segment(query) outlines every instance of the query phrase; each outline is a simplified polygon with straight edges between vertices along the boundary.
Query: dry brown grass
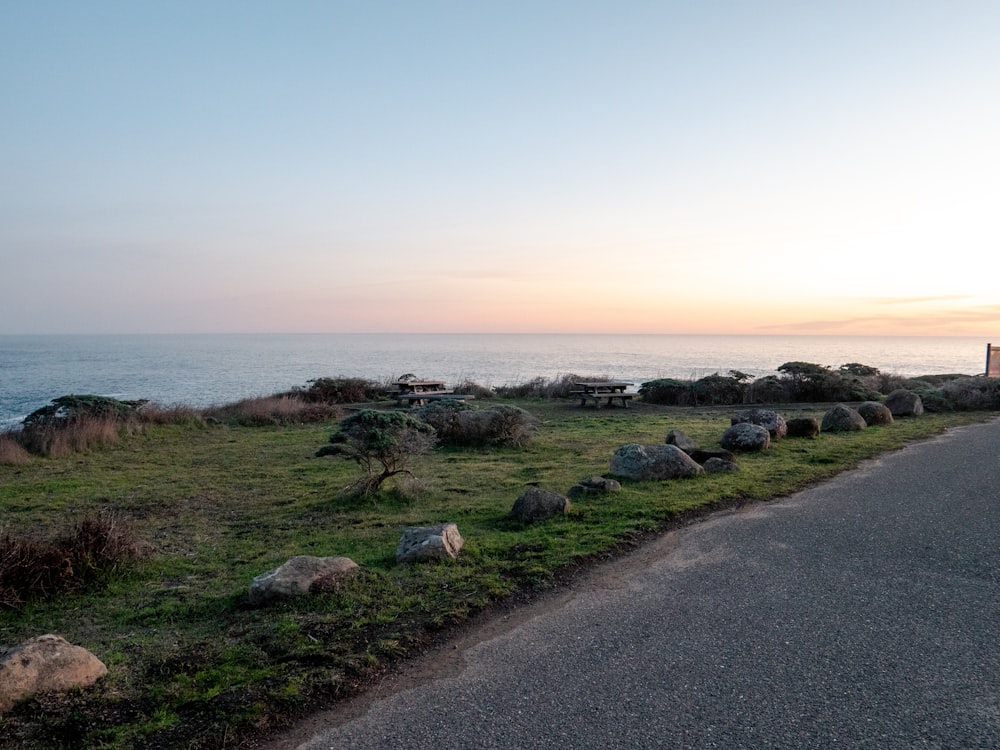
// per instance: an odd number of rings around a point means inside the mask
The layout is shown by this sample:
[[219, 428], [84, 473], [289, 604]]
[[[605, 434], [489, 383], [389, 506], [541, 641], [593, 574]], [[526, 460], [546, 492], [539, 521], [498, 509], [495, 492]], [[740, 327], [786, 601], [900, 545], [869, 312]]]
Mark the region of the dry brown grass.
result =
[[15, 466], [28, 464], [31, 460], [31, 455], [18, 441], [15, 433], [6, 432], [8, 433], [0, 433], [0, 465]]
[[335, 420], [343, 416], [343, 409], [339, 405], [316, 402], [307, 402], [297, 397], [285, 395], [275, 395], [248, 399], [204, 410], [203, 416], [226, 423], [247, 426], [282, 425], [297, 424]]
[[52, 458], [62, 458], [91, 449], [115, 444], [120, 440], [121, 432], [126, 427], [115, 418], [82, 416], [59, 423], [31, 425], [26, 426], [14, 435], [24, 449], [31, 453]]

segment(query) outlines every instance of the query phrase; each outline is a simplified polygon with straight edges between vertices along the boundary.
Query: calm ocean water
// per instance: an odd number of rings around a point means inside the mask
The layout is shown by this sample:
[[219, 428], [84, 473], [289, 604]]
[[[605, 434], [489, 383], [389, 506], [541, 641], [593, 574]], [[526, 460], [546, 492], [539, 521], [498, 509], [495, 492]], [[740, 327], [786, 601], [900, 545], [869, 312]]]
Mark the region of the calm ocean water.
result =
[[75, 393], [107, 395], [122, 399], [146, 398], [166, 406], [180, 404], [201, 407], [287, 390], [322, 376], [359, 376], [387, 382], [407, 373], [453, 383], [468, 379], [487, 386], [521, 383], [536, 377], [554, 378], [566, 374], [613, 377], [638, 383], [660, 377], [693, 378], [734, 369], [756, 376], [771, 374], [786, 361], [803, 361], [836, 367], [853, 361], [874, 366], [885, 372], [902, 375], [984, 372], [986, 342], [978, 338], [793, 336], [421, 334], [238, 334], [230, 335], [88, 335], [0, 336], [0, 426], [9, 425], [58, 396]]

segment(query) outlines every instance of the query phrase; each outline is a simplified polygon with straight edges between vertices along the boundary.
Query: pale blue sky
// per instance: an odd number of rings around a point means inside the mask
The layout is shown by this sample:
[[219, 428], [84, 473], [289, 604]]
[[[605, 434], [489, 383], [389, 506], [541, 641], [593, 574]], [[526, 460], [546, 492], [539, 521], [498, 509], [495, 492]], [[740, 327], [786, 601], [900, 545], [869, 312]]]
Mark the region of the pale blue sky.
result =
[[0, 333], [267, 331], [624, 331], [646, 332], [1000, 334], [1000, 143], [1000, 3], [992, 2], [380, 2], [1, 2], [0, 34]]

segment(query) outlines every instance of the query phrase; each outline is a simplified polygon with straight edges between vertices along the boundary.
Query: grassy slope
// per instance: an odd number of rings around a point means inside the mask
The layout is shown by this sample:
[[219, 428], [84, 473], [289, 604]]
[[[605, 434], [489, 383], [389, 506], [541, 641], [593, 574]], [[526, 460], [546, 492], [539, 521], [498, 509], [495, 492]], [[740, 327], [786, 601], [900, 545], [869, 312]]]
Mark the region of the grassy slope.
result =
[[[6, 529], [46, 529], [108, 505], [130, 518], [158, 553], [133, 576], [102, 592], [35, 604], [21, 612], [0, 612], [0, 645], [53, 631], [94, 652], [109, 666], [110, 675], [89, 692], [29, 701], [0, 721], [2, 747], [212, 747], [273, 728], [313, 705], [354, 690], [395, 659], [492, 602], [550, 584], [556, 576], [643, 533], [662, 528], [683, 511], [735, 498], [767, 500], [830, 476], [868, 457], [959, 424], [996, 415], [928, 415], [860, 433], [776, 442], [768, 453], [741, 457], [741, 473], [667, 482], [627, 483], [620, 494], [576, 501], [569, 516], [528, 527], [504, 519], [518, 495], [530, 484], [565, 493], [579, 479], [606, 472], [612, 452], [625, 442], [661, 443], [669, 429], [684, 429], [706, 447], [717, 445], [734, 409], [698, 410], [637, 405], [632, 409], [582, 409], [566, 402], [518, 402], [543, 420], [536, 442], [524, 450], [440, 449], [413, 467], [427, 486], [409, 498], [390, 492], [373, 500], [344, 499], [336, 491], [356, 477], [356, 466], [336, 458], [313, 458], [334, 425], [277, 428], [155, 427], [89, 455], [0, 468], [0, 502]], [[360, 564], [366, 572], [336, 593], [263, 609], [250, 609], [245, 600], [250, 579], [296, 554], [346, 555]], [[397, 567], [393, 553], [404, 526], [456, 521], [467, 543], [459, 562]]]

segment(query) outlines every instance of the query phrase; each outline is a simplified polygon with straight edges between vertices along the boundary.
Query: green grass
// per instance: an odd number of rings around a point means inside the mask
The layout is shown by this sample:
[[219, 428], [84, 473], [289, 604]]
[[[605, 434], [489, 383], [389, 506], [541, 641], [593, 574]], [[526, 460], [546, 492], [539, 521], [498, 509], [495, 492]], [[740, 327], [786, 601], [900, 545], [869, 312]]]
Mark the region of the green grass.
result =
[[[685, 430], [705, 447], [716, 446], [735, 408], [685, 409], [638, 404], [629, 410], [579, 408], [574, 401], [516, 401], [542, 420], [536, 439], [525, 449], [440, 449], [415, 461], [420, 491], [385, 491], [371, 499], [345, 497], [338, 491], [356, 479], [357, 466], [341, 459], [312, 457], [336, 428], [335, 423], [280, 427], [154, 426], [87, 454], [0, 467], [0, 505], [4, 529], [53, 531], [93, 510], [110, 507], [128, 519], [157, 552], [126, 578], [113, 581], [105, 590], [31, 603], [21, 611], [0, 611], [0, 645], [10, 645], [51, 631], [93, 651], [109, 666], [110, 674], [91, 690], [30, 700], [0, 720], [0, 746], [12, 748], [86, 747], [213, 748], [274, 729], [311, 708], [362, 688], [388, 665], [485, 608], [550, 586], [582, 565], [666, 527], [687, 511], [712, 505], [777, 498], [856, 465], [859, 461], [958, 425], [997, 416], [991, 412], [928, 415], [857, 433], [777, 441], [768, 452], [740, 457], [741, 472], [665, 482], [626, 482], [618, 495], [580, 498], [565, 517], [526, 526], [504, 518], [521, 492], [532, 485], [564, 493], [580, 479], [605, 473], [615, 448], [626, 442], [661, 443], [670, 429]], [[335, 593], [257, 609], [246, 604], [249, 581], [295, 554], [348, 555], [364, 570]], [[455, 521], [467, 543], [459, 561], [397, 567], [393, 554], [404, 526]]]

